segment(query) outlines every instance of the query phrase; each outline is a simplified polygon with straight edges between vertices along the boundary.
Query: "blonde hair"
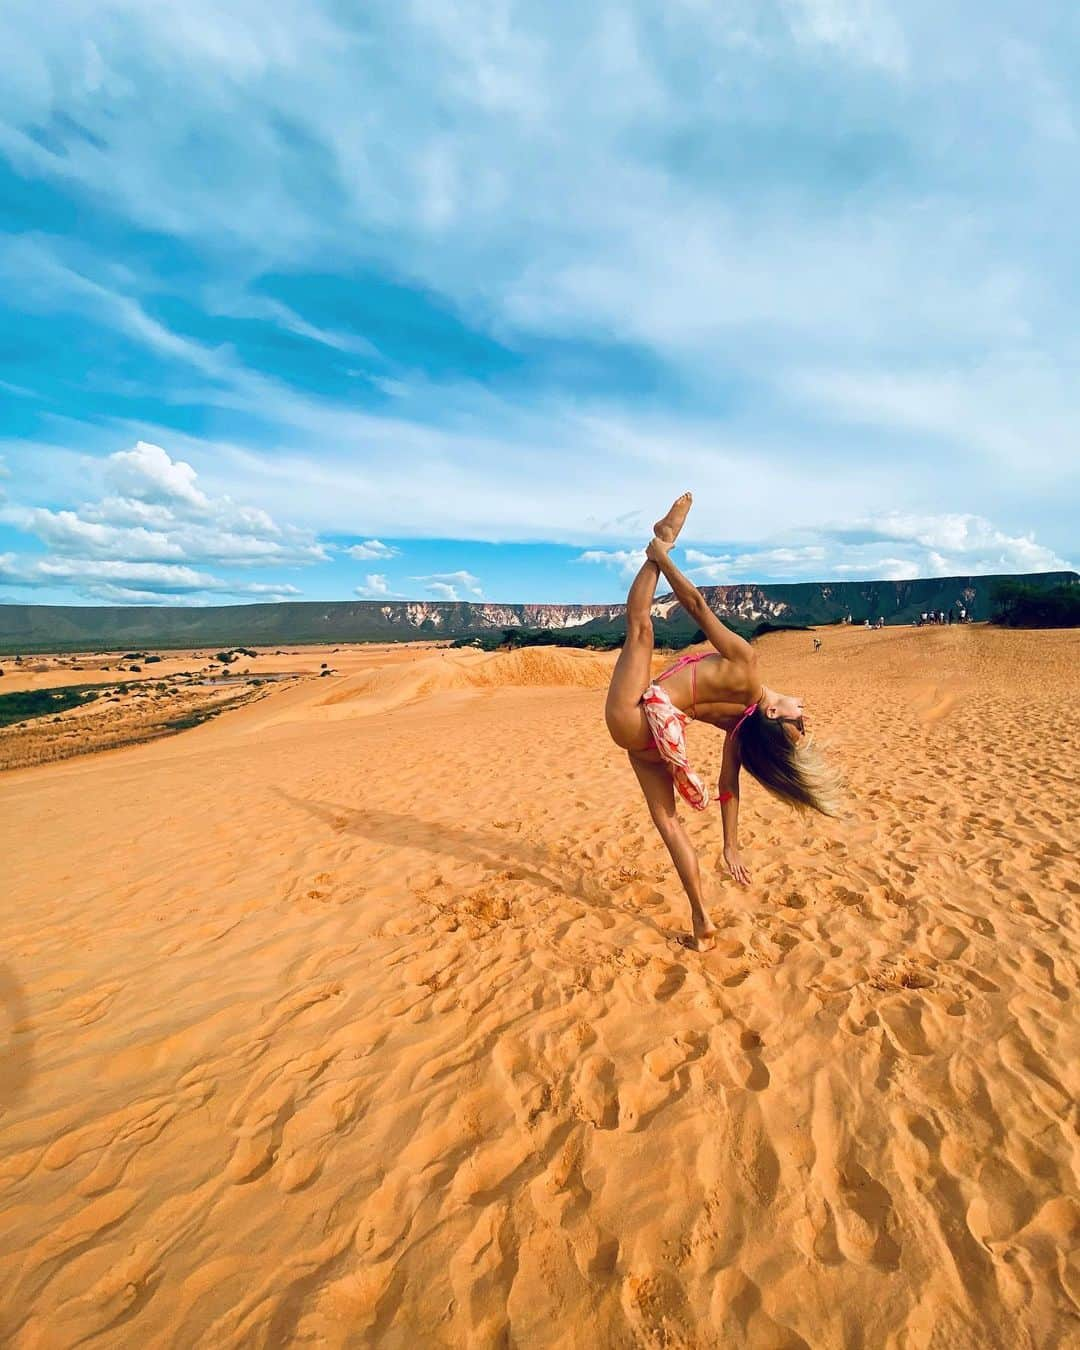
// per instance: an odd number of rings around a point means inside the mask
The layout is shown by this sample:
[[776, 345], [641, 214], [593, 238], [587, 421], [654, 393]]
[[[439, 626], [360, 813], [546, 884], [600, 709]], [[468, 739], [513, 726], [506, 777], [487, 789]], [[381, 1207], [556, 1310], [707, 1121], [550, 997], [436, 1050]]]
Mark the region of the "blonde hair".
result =
[[759, 710], [746, 719], [738, 731], [738, 748], [741, 761], [747, 770], [766, 790], [800, 811], [813, 810], [828, 816], [838, 816], [841, 804], [839, 775], [823, 762], [807, 735], [795, 743], [789, 738], [781, 721], [768, 718]]

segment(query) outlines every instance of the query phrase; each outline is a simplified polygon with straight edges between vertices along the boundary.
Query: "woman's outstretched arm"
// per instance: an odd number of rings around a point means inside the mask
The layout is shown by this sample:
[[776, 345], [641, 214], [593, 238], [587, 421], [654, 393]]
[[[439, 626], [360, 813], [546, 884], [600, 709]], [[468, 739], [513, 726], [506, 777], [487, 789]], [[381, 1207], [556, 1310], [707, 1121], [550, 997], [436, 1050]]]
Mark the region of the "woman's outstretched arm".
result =
[[738, 844], [739, 783], [741, 763], [735, 739], [730, 732], [725, 734], [725, 740], [718, 788], [724, 835], [724, 859], [733, 878], [741, 885], [748, 885], [752, 879], [749, 870], [742, 862]]
[[748, 661], [754, 658], [754, 651], [748, 642], [726, 627], [712, 611], [698, 588], [682, 574], [671, 560], [668, 551], [660, 541], [653, 539], [646, 551], [647, 557], [655, 563], [672, 588], [677, 600], [703, 631], [707, 639], [722, 656], [734, 661]]

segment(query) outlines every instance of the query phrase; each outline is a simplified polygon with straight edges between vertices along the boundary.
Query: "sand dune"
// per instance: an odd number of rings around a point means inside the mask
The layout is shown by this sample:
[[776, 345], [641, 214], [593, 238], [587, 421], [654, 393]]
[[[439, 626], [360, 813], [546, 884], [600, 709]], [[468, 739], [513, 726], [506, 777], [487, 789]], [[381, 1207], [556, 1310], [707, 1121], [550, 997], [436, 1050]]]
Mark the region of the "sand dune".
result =
[[[802, 693], [849, 784], [851, 819], [802, 822], [748, 785], [742, 830], [755, 884], [741, 893], [718, 872], [722, 840], [715, 814], [688, 820], [709, 876], [720, 947], [703, 958], [678, 945], [685, 908], [628, 766], [606, 737], [601, 708], [612, 657], [551, 651], [358, 655], [338, 679], [301, 682], [174, 739], [0, 776], [6, 903], [0, 978], [0, 1196], [0, 1342], [24, 1350], [68, 1346], [602, 1346], [980, 1350], [1080, 1346], [1080, 1274], [1077, 839], [1077, 636], [965, 630], [827, 631], [816, 655], [806, 634], [775, 635], [761, 645], [771, 683]], [[721, 738], [695, 726], [691, 754], [714, 777]]]
[[264, 709], [268, 722], [302, 719], [334, 720], [361, 716], [368, 717], [438, 695], [511, 688], [559, 687], [566, 688], [606, 689], [615, 657], [567, 649], [533, 648], [512, 652], [484, 653], [461, 650], [415, 653], [409, 662], [378, 665], [350, 674], [328, 686], [306, 687], [291, 698]]

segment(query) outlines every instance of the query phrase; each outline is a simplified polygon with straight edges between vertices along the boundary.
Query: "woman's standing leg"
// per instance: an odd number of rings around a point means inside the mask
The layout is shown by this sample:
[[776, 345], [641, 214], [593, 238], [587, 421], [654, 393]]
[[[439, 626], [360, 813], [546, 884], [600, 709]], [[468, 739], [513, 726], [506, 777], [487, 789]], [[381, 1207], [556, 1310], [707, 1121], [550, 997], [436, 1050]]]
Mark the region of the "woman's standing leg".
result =
[[674, 784], [666, 764], [649, 763], [631, 754], [629, 758], [645, 795], [653, 822], [668, 850], [687, 895], [690, 904], [694, 947], [696, 951], [707, 951], [711, 946], [716, 930], [704, 907], [699, 864], [696, 851], [676, 811]]

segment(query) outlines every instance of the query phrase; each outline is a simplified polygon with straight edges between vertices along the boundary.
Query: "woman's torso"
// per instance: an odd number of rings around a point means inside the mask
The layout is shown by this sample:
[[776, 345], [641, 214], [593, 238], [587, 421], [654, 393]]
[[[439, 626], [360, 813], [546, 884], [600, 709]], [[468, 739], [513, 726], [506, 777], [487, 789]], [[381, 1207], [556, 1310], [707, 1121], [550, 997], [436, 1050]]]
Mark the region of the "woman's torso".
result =
[[718, 654], [704, 653], [664, 673], [656, 679], [676, 708], [696, 719], [728, 730], [736, 723], [748, 705], [757, 701], [761, 691], [761, 682], [757, 672], [756, 661], [736, 662]]

